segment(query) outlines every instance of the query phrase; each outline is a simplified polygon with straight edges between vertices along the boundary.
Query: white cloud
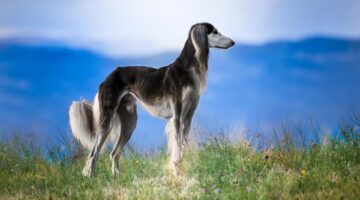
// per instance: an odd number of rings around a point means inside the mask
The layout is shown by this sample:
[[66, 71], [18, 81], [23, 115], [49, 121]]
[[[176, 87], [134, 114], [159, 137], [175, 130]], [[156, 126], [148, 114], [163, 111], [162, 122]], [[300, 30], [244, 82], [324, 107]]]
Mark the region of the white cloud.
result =
[[358, 20], [360, 16], [360, 1], [350, 0], [345, 3], [340, 0], [305, 0], [299, 1], [277, 0], [256, 1], [244, 0], [232, 0], [222, 1], [208, 0], [194, 1], [190, 0], [168, 1], [164, 0], [142, 1], [138, 0], [128, 1], [107, 0], [103, 1], [45, 1], [41, 0], [23, 1], [16, 0], [2, 2], [0, 9], [0, 36], [6, 33], [52, 38], [63, 40], [72, 45], [89, 48], [109, 54], [133, 54], [154, 53], [165, 50], [180, 48], [183, 44], [190, 26], [195, 22], [208, 21], [214, 24], [224, 33], [239, 41], [250, 42], [261, 42], [281, 38], [297, 38], [315, 34], [329, 34], [355, 37], [360, 35], [360, 25]]

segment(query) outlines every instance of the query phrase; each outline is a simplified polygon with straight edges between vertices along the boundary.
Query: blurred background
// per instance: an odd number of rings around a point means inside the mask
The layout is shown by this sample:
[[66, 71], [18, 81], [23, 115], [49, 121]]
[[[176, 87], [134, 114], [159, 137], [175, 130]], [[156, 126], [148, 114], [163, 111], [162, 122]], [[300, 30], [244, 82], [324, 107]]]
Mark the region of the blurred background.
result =
[[[158, 67], [167, 65], [176, 59], [186, 39], [190, 26], [198, 22], [210, 22], [222, 33], [237, 41], [234, 47], [226, 51], [214, 49], [210, 51], [208, 86], [201, 99], [193, 121], [193, 126], [211, 132], [242, 133], [272, 135], [274, 129], [280, 128], [287, 124], [305, 125], [314, 120], [325, 130], [331, 133], [335, 132], [342, 119], [347, 119], [352, 113], [360, 110], [360, 1], [354, 0], [310, 0], [294, 1], [280, 0], [254, 1], [250, 0], [198, 1], [183, 0], [175, 1], [155, 0], [151, 1], [81, 0], [76, 1], [14, 0], [0, 0], [0, 138], [19, 132], [31, 132], [46, 140], [58, 137], [63, 134], [71, 136], [68, 121], [68, 108], [72, 101], [82, 97], [92, 100], [100, 84], [116, 66], [143, 65]], [[131, 141], [137, 147], [146, 149], [159, 147], [165, 144], [166, 139], [163, 133], [165, 122], [152, 117], [140, 108], [138, 124]]]

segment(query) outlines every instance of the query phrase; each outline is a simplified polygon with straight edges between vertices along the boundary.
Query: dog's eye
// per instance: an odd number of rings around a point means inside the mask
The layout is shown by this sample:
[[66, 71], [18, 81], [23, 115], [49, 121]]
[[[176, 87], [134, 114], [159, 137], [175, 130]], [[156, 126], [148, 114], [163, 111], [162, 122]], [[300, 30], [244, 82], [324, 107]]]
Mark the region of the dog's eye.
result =
[[214, 34], [218, 34], [218, 32], [215, 28], [213, 31]]

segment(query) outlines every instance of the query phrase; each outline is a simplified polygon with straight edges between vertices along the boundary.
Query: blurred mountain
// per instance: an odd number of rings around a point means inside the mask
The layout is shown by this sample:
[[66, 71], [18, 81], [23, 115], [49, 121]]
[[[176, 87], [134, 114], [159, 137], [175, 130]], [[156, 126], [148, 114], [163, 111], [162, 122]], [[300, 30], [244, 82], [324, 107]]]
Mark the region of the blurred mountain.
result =
[[[206, 129], [215, 130], [225, 127], [268, 131], [288, 121], [305, 122], [309, 117], [313, 117], [330, 130], [335, 128], [339, 120], [360, 109], [360, 40], [332, 38], [328, 37], [315, 37], [299, 41], [280, 41], [259, 45], [238, 44], [233, 48], [225, 51], [216, 49], [211, 50], [208, 83], [208, 88], [201, 100], [193, 124], [198, 125]], [[32, 131], [48, 137], [52, 137], [64, 132], [69, 133], [67, 110], [72, 101], [84, 97], [91, 100], [96, 92], [99, 85], [116, 66], [134, 65], [163, 66], [172, 62], [177, 56], [178, 52], [170, 52], [151, 56], [110, 58], [87, 50], [71, 48], [57, 43], [14, 39], [8, 40], [2, 39], [0, 44], [0, 129], [4, 134], [16, 131]], [[141, 111], [135, 135], [134, 143], [148, 147], [162, 145], [165, 140], [163, 133], [164, 122], [153, 118]]]

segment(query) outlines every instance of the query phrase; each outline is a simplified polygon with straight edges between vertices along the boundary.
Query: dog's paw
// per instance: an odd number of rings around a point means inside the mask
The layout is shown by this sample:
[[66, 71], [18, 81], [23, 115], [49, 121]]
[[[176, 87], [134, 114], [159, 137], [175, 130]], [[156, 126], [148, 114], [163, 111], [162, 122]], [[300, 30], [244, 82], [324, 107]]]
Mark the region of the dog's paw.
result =
[[83, 176], [87, 177], [91, 177], [92, 176], [92, 172], [91, 168], [90, 168], [88, 166], [84, 167], [84, 169], [82, 171]]
[[179, 176], [179, 168], [178, 164], [174, 163], [176, 162], [171, 162], [170, 160], [170, 169], [174, 177], [178, 178]]
[[119, 175], [120, 173], [119, 169], [115, 167], [112, 167], [112, 173], [113, 177], [115, 177]]
[[82, 174], [87, 177], [92, 177], [96, 174], [94, 174], [95, 166], [95, 159], [91, 158], [88, 158], [86, 162], [85, 166], [82, 171]]
[[179, 170], [178, 169], [174, 169], [173, 172], [173, 176], [176, 178], [178, 178], [180, 174], [179, 175]]

